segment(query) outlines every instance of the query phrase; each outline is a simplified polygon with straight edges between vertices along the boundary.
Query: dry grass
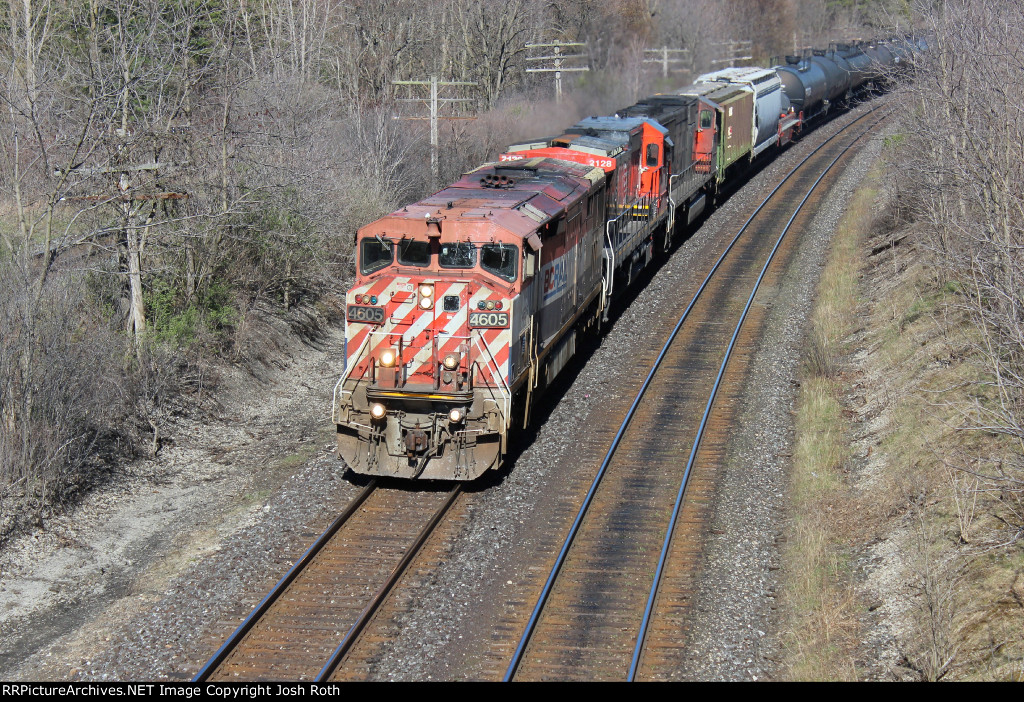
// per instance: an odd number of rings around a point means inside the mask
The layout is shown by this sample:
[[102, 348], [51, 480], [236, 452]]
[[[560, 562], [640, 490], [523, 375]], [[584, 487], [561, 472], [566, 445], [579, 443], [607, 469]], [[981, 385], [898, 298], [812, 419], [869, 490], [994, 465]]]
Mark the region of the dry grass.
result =
[[859, 678], [855, 655], [858, 639], [857, 604], [844, 526], [851, 521], [846, 466], [851, 449], [841, 402], [840, 359], [845, 352], [843, 341], [856, 325], [859, 272], [863, 266], [861, 250], [871, 222], [877, 193], [874, 175], [856, 192], [838, 229], [827, 266], [822, 273], [806, 351], [796, 418], [796, 441], [791, 482], [793, 522], [784, 561], [785, 642], [787, 647], [785, 677], [798, 680], [853, 680]]
[[824, 377], [805, 377], [802, 383], [796, 422], [797, 436], [791, 485], [793, 522], [784, 564], [784, 603], [789, 634], [785, 638], [787, 646], [786, 676], [798, 680], [850, 680], [858, 678], [852, 652], [857, 641], [856, 608], [847, 558], [838, 524], [847, 490], [842, 472], [849, 448], [844, 429], [844, 422], [833, 381]]

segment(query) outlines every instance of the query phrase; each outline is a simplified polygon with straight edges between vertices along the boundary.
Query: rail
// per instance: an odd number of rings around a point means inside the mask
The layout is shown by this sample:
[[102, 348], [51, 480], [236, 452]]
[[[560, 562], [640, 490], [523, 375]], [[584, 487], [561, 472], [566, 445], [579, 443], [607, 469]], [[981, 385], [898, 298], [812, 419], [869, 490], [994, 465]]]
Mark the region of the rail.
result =
[[283, 593], [364, 502], [377, 487], [377, 480], [373, 479], [364, 488], [347, 506], [344, 510], [303, 554], [235, 630], [195, 676], [192, 682], [206, 682], [210, 676], [227, 658], [253, 627], [273, 605]]
[[398, 582], [438, 524], [462, 492], [463, 484], [459, 483], [451, 491], [445, 501], [421, 530], [387, 579], [377, 590], [356, 621], [349, 629], [318, 674], [314, 682], [326, 682], [335, 671], [345, 656], [351, 649], [373, 616]]
[[[650, 369], [619, 427], [572, 524], [543, 587], [504, 676], [503, 681], [510, 681], [516, 673], [546, 602], [580, 527], [616, 451], [622, 439], [663, 360], [687, 318], [723, 262], [755, 218], [782, 187], [806, 163], [823, 148], [843, 133], [845, 128], [827, 139], [813, 150], [790, 171], [768, 195], [748, 218], [720, 255], [699, 287], [672, 330]], [[856, 121], [858, 121], [878, 108], [874, 108]], [[684, 484], [688, 473], [684, 477]]]
[[[864, 135], [868, 133], [883, 119], [884, 115], [869, 127], [855, 136], [826, 167], [810, 187], [787, 222], [767, 258], [756, 280], [730, 340], [718, 372], [698, 428], [688, 459], [674, 505], [646, 605], [627, 680], [633, 682], [636, 676], [655, 601], [671, 546], [672, 538], [682, 506], [690, 475], [720, 386], [742, 327], [765, 275], [791, 226], [813, 192], [835, 165]], [[743, 229], [751, 222], [749, 218]], [[879, 108], [873, 108], [869, 113]]]

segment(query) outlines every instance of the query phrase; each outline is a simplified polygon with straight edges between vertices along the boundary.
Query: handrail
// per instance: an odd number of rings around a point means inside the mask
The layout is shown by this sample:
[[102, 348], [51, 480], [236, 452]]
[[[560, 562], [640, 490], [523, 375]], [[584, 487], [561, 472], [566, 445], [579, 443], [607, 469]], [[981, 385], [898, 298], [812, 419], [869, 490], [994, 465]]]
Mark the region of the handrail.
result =
[[[370, 332], [357, 352], [355, 356], [355, 361], [350, 368], [347, 364], [347, 358], [345, 359], [346, 367], [334, 388], [332, 402], [332, 419], [337, 419], [333, 415], [338, 406], [339, 398], [339, 388], [341, 393], [341, 400], [344, 400], [346, 392], [351, 396], [352, 390], [347, 392], [343, 386], [344, 382], [350, 378], [360, 359], [374, 332]], [[363, 372], [365, 375], [365, 368]]]
[[[492, 378], [496, 377], [504, 390], [503, 409], [504, 419], [509, 420], [511, 409], [511, 391], [504, 377], [500, 372], [500, 368], [482, 334], [480, 334], [471, 340], [478, 344], [482, 344], [483, 348], [493, 365], [493, 371], [489, 365], [486, 366], [490, 372]], [[493, 390], [490, 385], [485, 385], [489, 390]]]
[[611, 219], [606, 221], [606, 237], [608, 242], [609, 262], [606, 281], [605, 297], [609, 300], [611, 299], [614, 285], [615, 263], [615, 249], [612, 241], [611, 232], [611, 226], [615, 220]]
[[669, 206], [667, 226], [667, 230], [668, 234], [665, 238], [665, 251], [669, 251], [672, 233], [675, 227], [676, 210], [677, 206], [673, 195], [672, 180], [685, 174], [689, 168], [680, 173], [670, 175], [668, 180], [667, 195]]
[[[481, 364], [488, 370], [492, 377], [497, 378], [505, 395], [504, 405], [508, 405], [510, 401], [511, 391], [489, 346], [481, 335], [449, 335], [448, 338], [461, 340], [469, 343], [482, 344], [482, 350], [490, 360]], [[352, 379], [352, 370], [357, 366], [359, 361], [363, 356], [366, 348], [374, 337], [389, 336], [390, 332], [370, 332], [365, 339], [356, 355], [353, 363], [346, 371], [335, 385], [334, 394], [335, 407], [339, 398], [339, 392], [342, 400], [347, 395], [351, 395], [353, 391], [344, 389], [343, 384], [346, 380]], [[508, 416], [509, 409], [507, 406], [504, 413]]]

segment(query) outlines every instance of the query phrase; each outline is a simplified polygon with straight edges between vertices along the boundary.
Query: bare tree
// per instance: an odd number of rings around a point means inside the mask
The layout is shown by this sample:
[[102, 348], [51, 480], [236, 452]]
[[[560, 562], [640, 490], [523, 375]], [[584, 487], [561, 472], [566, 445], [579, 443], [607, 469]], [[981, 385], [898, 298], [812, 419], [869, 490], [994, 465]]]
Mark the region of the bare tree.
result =
[[1014, 3], [1003, 0], [951, 0], [921, 9], [928, 23], [926, 36], [929, 50], [919, 55], [903, 122], [909, 142], [899, 165], [911, 175], [904, 187], [914, 187], [915, 216], [927, 224], [937, 272], [959, 290], [965, 309], [980, 330], [974, 356], [986, 363], [987, 386], [967, 412], [966, 425], [1012, 438], [1013, 452], [985, 469], [972, 468], [985, 489], [1002, 491], [1006, 518], [1017, 526], [1009, 541], [1024, 537], [1024, 519], [1020, 507], [1024, 489], [1024, 290], [1024, 113], [1024, 51], [1019, 40], [1024, 32], [1024, 20]]
[[484, 0], [472, 0], [464, 3], [458, 16], [463, 44], [463, 55], [467, 63], [468, 76], [480, 84], [486, 108], [491, 108], [506, 89], [515, 69], [520, 68], [528, 39], [529, 15], [536, 5], [529, 0], [511, 0], [501, 3], [488, 2]]

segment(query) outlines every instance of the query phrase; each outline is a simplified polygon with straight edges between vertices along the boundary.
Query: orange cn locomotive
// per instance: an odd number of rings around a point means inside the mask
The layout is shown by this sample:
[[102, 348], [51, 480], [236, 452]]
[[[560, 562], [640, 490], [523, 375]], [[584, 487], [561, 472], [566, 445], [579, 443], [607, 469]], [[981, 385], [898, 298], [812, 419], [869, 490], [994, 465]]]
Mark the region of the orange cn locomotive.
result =
[[356, 473], [409, 478], [470, 480], [501, 464], [513, 423], [526, 421], [533, 394], [559, 371], [574, 351], [576, 330], [595, 320], [601, 312], [605, 177], [601, 168], [547, 158], [530, 158], [511, 164], [489, 164], [475, 170], [442, 191], [365, 226], [357, 234], [357, 282], [347, 295], [346, 370], [335, 388], [333, 408], [339, 454]]

